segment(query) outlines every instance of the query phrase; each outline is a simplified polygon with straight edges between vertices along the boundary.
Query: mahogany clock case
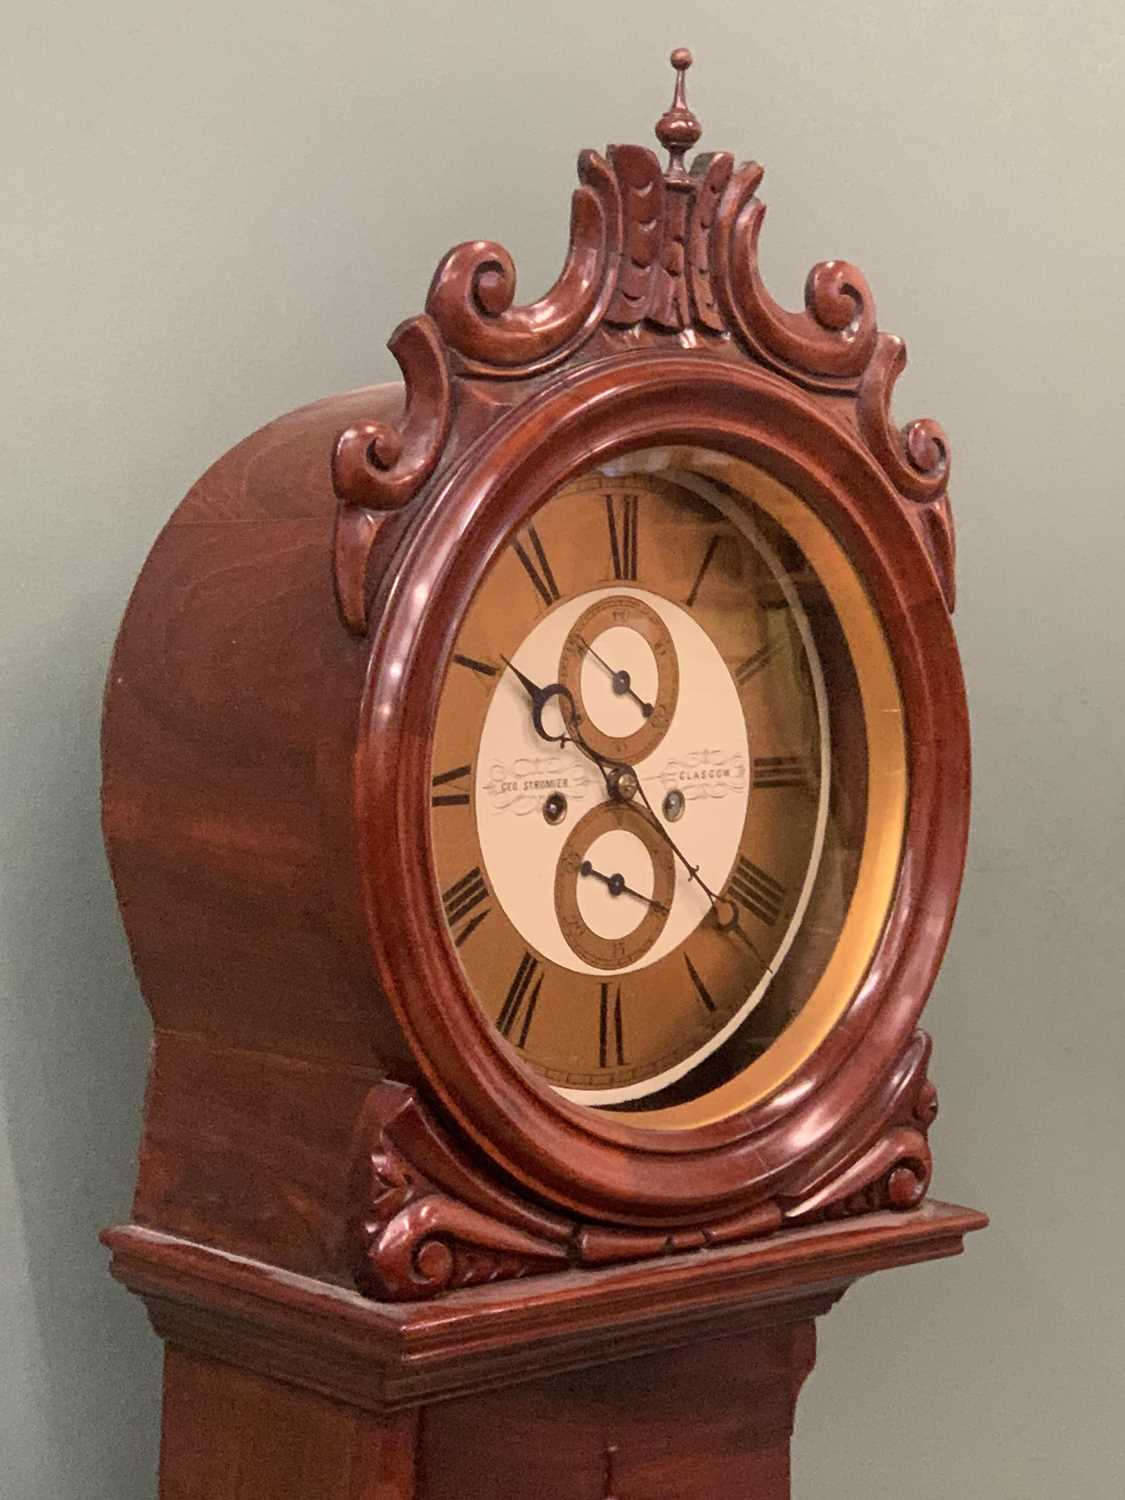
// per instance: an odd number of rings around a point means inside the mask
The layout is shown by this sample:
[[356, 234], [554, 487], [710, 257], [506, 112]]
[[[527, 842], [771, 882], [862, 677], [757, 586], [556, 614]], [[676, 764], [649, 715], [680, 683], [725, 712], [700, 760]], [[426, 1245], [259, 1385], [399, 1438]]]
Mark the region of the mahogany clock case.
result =
[[[916, 1018], [911, 1002], [927, 989], [938, 953], [915, 939], [917, 925], [942, 941], [959, 875], [964, 829], [955, 804], [963, 795], [966, 758], [953, 739], [964, 719], [954, 654], [936, 580], [895, 504], [885, 508], [847, 465], [849, 456], [785, 393], [740, 370], [672, 355], [598, 367], [524, 414], [489, 445], [488, 469], [512, 467], [503, 487], [471, 470], [442, 493], [402, 554], [404, 577], [395, 585], [404, 599], [438, 596], [451, 538], [463, 538], [463, 549], [445, 588], [469, 598], [488, 557], [578, 465], [655, 443], [695, 443], [758, 461], [818, 502], [858, 559], [894, 644], [906, 711], [912, 810], [895, 909], [861, 994], [820, 1052], [762, 1107], [655, 1139], [608, 1116], [569, 1107], [495, 1043], [458, 981], [446, 947], [432, 940], [443, 929], [437, 887], [416, 834], [430, 793], [428, 756], [409, 754], [424, 738], [433, 712], [432, 692], [458, 621], [454, 609], [405, 612], [386, 623], [382, 656], [374, 662], [366, 711], [384, 731], [359, 734], [368, 849], [411, 848], [415, 857], [380, 869], [380, 896], [402, 913], [402, 926], [379, 952], [428, 1080], [478, 1140], [537, 1195], [586, 1215], [653, 1223], [738, 1211], [765, 1197], [780, 1168], [792, 1168], [798, 1135], [805, 1149], [828, 1141], [877, 1071], [902, 1055]], [[853, 1046], [888, 998], [887, 1056]], [[918, 553], [914, 600], [901, 592], [904, 569], [885, 567], [896, 541]], [[933, 756], [941, 723], [953, 755]], [[812, 1106], [822, 1131], [813, 1136], [801, 1105]], [[879, 522], [902, 528], [880, 546]], [[476, 546], [471, 517], [492, 534]], [[404, 665], [382, 681], [380, 661]], [[862, 527], [857, 522], [856, 491], [866, 501]], [[386, 923], [371, 923], [374, 942]]]
[[[391, 340], [406, 385], [348, 392], [280, 418], [232, 450], [190, 491], [153, 548], [130, 603], [109, 676], [104, 731], [104, 828], [125, 924], [155, 1033], [134, 1225], [386, 1297], [424, 1297], [460, 1284], [740, 1240], [846, 1213], [917, 1208], [930, 1181], [928, 1130], [937, 1106], [917, 1021], [941, 959], [961, 879], [969, 805], [967, 714], [949, 613], [954, 597], [948, 442], [933, 422], [895, 430], [888, 410], [904, 347], [879, 329], [862, 274], [840, 261], [813, 267], [802, 313], [778, 308], [757, 273], [761, 168], [719, 153], [682, 164], [699, 131], [680, 94], [657, 132], [672, 155], [667, 170], [641, 146], [582, 153], [567, 260], [557, 284], [535, 305], [514, 306], [514, 268], [502, 247], [479, 241], [453, 249], [436, 271], [425, 313], [402, 324]], [[908, 804], [892, 896], [870, 958], [832, 1025], [764, 1097], [721, 1100], [703, 1118], [657, 1130], [568, 1101], [523, 1063], [472, 1002], [444, 922], [427, 829], [436, 698], [460, 620], [489, 564], [551, 494], [591, 467], [651, 448], [701, 450], [759, 470], [797, 495], [843, 548], [871, 603], [893, 661], [903, 718]]]

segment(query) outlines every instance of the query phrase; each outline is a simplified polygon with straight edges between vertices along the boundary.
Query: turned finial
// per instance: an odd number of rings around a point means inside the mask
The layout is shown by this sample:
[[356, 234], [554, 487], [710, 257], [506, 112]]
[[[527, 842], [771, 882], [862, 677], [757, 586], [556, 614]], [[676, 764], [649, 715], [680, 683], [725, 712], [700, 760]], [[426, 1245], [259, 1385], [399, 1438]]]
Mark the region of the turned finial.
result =
[[670, 54], [670, 62], [676, 73], [675, 89], [672, 104], [656, 124], [655, 131], [659, 142], [670, 153], [666, 176], [670, 179], [681, 180], [688, 178], [683, 159], [687, 151], [696, 144], [702, 133], [700, 122], [687, 106], [685, 92], [685, 75], [693, 60], [691, 52], [686, 48], [677, 48]]

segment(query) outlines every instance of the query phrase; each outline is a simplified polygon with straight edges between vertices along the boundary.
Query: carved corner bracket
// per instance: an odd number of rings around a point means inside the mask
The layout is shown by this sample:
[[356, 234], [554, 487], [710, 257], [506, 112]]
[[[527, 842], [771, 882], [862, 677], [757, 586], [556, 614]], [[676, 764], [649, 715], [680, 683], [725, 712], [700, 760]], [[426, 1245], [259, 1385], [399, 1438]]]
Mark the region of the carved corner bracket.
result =
[[[704, 153], [686, 169], [683, 158], [702, 131], [683, 94], [691, 53], [676, 49], [676, 95], [655, 130], [670, 157], [666, 169], [646, 146], [622, 145], [580, 153], [566, 258], [555, 284], [533, 304], [516, 305], [516, 266], [505, 247], [490, 241], [469, 241], [450, 250], [434, 273], [424, 315], [401, 324], [388, 343], [402, 370], [408, 398], [404, 420], [399, 427], [373, 421], [348, 429], [336, 442], [332, 474], [340, 503], [335, 546], [335, 582], [340, 613], [349, 630], [362, 635], [367, 627], [367, 565], [382, 521], [412, 500], [440, 463], [454, 424], [454, 387], [538, 380], [567, 363], [674, 342], [676, 347], [723, 350], [763, 366], [799, 385], [858, 434], [897, 492], [933, 564], [947, 607], [954, 605], [954, 535], [947, 490], [951, 463], [950, 445], [940, 426], [927, 418], [896, 427], [891, 412], [892, 390], [907, 361], [903, 341], [878, 330], [873, 296], [860, 270], [836, 259], [815, 264], [806, 281], [803, 311], [789, 311], [772, 299], [760, 273], [758, 248], [766, 207], [756, 194], [765, 172], [755, 161], [738, 166], [730, 153]], [[522, 385], [505, 396], [494, 389], [488, 401], [492, 418], [527, 393]]]
[[932, 1166], [926, 1135], [937, 1111], [936, 1092], [925, 1074], [931, 1043], [917, 1032], [884, 1088], [876, 1093], [832, 1151], [785, 1182], [784, 1190], [742, 1212], [685, 1229], [645, 1230], [581, 1223], [523, 1200], [454, 1148], [410, 1087], [387, 1080], [370, 1090], [357, 1130], [348, 1254], [357, 1287], [368, 1296], [389, 1301], [423, 1300], [458, 1288], [578, 1267], [590, 1268], [718, 1247], [769, 1235], [787, 1226], [880, 1210], [916, 1208], [928, 1189]]
[[841, 1153], [831, 1158], [823, 1170], [803, 1174], [800, 1180], [788, 1185], [782, 1209], [787, 1223], [806, 1223], [890, 1209], [905, 1210], [920, 1206], [929, 1188], [933, 1163], [927, 1135], [938, 1111], [937, 1091], [927, 1074], [932, 1045], [928, 1033], [917, 1031], [884, 1085], [868, 1102], [855, 1121]]
[[570, 1262], [571, 1227], [565, 1220], [524, 1203], [486, 1178], [457, 1152], [424, 1110], [413, 1088], [386, 1080], [371, 1090], [358, 1125], [352, 1198], [354, 1214], [350, 1237], [352, 1269], [357, 1286], [366, 1294], [388, 1300], [419, 1300], [456, 1288], [562, 1268]]

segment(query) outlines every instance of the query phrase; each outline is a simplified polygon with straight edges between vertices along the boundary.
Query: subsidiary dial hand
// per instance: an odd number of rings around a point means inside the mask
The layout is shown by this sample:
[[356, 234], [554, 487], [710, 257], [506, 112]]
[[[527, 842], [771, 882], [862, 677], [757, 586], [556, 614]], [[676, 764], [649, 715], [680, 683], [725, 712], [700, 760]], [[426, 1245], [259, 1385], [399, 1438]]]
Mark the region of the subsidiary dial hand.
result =
[[632, 687], [630, 675], [626, 670], [616, 670], [580, 635], [576, 637], [579, 645], [611, 675], [614, 692], [620, 696], [628, 695], [636, 702], [645, 718], [650, 717], [654, 711], [652, 704], [641, 699]]
[[643, 902], [653, 909], [668, 916], [668, 908], [654, 899], [646, 896], [627, 885], [619, 872], [608, 876], [594, 868], [589, 860], [585, 860], [579, 867], [579, 874], [584, 877], [593, 877], [605, 883], [611, 896], [627, 894]]

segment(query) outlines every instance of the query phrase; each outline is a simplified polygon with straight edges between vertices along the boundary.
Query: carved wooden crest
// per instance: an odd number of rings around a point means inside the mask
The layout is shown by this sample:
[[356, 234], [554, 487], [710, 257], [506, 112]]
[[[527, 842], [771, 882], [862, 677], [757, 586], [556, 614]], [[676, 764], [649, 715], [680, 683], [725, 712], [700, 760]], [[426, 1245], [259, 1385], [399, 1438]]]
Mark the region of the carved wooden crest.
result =
[[863, 273], [845, 261], [827, 260], [812, 267], [806, 282], [804, 311], [787, 311], [770, 296], [760, 274], [757, 249], [766, 207], [757, 194], [765, 171], [723, 152], [698, 155], [687, 168], [683, 158], [702, 132], [685, 99], [684, 81], [691, 55], [683, 48], [671, 54], [676, 76], [674, 100], [655, 128], [670, 157], [665, 168], [648, 147], [621, 145], [580, 154], [568, 252], [557, 282], [536, 303], [515, 305], [516, 271], [510, 254], [496, 242], [470, 241], [451, 250], [436, 269], [424, 313], [401, 324], [388, 342], [405, 378], [406, 408], [397, 426], [377, 419], [350, 427], [337, 439], [332, 476], [340, 502], [335, 551], [336, 596], [347, 628], [362, 635], [368, 624], [365, 588], [368, 559], [383, 520], [402, 509], [493, 420], [567, 367], [616, 354], [694, 349], [762, 366], [807, 391], [828, 418], [856, 432], [902, 499], [904, 510], [928, 551], [949, 609], [954, 603], [954, 536], [947, 491], [951, 450], [942, 428], [927, 418], [896, 428], [890, 410], [893, 387], [907, 360], [903, 341], [877, 329], [874, 301]]

